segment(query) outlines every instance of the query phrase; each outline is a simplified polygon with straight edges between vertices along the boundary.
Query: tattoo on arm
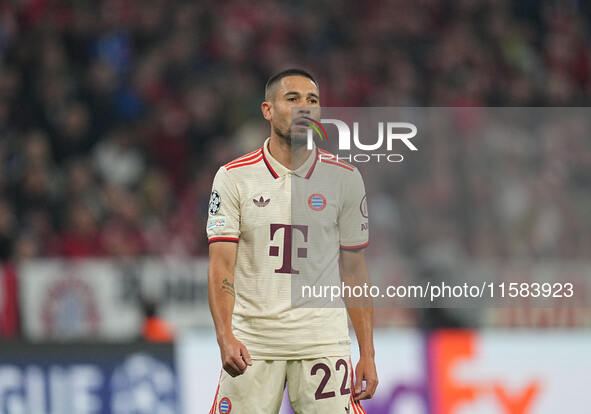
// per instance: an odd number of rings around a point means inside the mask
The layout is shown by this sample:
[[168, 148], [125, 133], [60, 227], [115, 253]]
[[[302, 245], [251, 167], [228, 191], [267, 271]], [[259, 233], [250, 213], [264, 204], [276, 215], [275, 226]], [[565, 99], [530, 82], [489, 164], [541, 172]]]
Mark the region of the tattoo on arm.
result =
[[235, 297], [235, 295], [234, 287], [233, 283], [229, 282], [227, 278], [225, 278], [222, 283], [221, 289]]

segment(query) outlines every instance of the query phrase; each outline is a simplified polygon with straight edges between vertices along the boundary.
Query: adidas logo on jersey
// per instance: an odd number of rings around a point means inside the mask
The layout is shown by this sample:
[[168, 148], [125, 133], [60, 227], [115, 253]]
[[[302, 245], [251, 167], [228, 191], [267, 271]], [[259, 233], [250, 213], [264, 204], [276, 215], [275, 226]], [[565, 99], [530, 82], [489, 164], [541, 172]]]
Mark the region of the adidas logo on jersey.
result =
[[270, 199], [264, 200], [263, 196], [262, 195], [259, 199], [260, 200], [253, 199], [253, 203], [258, 207], [264, 207], [268, 205], [270, 201]]

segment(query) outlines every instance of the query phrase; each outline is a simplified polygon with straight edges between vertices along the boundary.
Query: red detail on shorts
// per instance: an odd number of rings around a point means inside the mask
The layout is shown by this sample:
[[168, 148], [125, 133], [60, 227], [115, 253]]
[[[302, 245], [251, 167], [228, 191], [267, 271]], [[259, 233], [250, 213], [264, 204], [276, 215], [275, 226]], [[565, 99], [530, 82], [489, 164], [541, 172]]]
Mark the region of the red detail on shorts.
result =
[[354, 414], [359, 414], [357, 409], [355, 405], [355, 402], [353, 398], [355, 393], [354, 382], [354, 370], [353, 365], [350, 357], [349, 356], [350, 374], [351, 381], [350, 386], [351, 392], [350, 397], [351, 405], [353, 409]]
[[354, 371], [352, 362], [350, 357], [349, 356], [349, 360], [351, 372], [351, 391], [352, 389], [351, 396], [351, 404], [353, 408], [354, 414], [367, 414], [361, 405], [362, 404], [358, 401], [354, 400], [354, 392], [355, 394], [354, 387]]
[[220, 377], [218, 381], [218, 384], [216, 392], [214, 398], [213, 404], [209, 412], [209, 414], [215, 414], [215, 408], [220, 386], [220, 382], [222, 373], [220, 371]]
[[353, 409], [353, 414], [359, 414], [358, 409], [356, 407], [355, 402], [352, 396], [350, 398], [350, 405]]
[[360, 402], [361, 401], [355, 401], [355, 403], [357, 407], [359, 410], [360, 414], [367, 414], [365, 410], [363, 408]]

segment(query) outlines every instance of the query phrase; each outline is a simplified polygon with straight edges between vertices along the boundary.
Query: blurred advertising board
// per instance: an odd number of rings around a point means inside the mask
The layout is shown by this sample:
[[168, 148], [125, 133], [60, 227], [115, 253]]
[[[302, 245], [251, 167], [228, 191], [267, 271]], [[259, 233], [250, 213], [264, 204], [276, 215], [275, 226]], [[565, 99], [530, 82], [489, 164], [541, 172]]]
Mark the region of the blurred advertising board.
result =
[[433, 412], [440, 414], [464, 414], [471, 413], [494, 414], [547, 414], [559, 412], [588, 412], [591, 402], [589, 387], [591, 380], [591, 333], [580, 333], [519, 331], [487, 332], [482, 333], [443, 331], [430, 336], [427, 354], [431, 375], [429, 382]]
[[1, 343], [0, 348], [0, 412], [5, 414], [178, 414], [177, 374], [175, 366], [173, 345], [135, 344], [130, 345], [96, 344], [43, 344]]
[[[188, 259], [145, 258], [131, 261], [111, 260], [37, 260], [25, 262], [16, 269], [17, 281], [13, 272], [3, 278], [14, 282], [6, 285], [14, 291], [18, 280], [19, 300], [23, 334], [30, 340], [61, 340], [99, 338], [106, 340], [133, 340], [139, 336], [142, 322], [142, 299], [157, 302], [159, 312], [177, 331], [189, 328], [212, 328], [207, 295], [207, 258]], [[439, 309], [464, 325], [471, 326], [498, 327], [574, 328], [591, 326], [591, 308], [572, 304], [567, 299], [553, 299], [552, 306], [545, 306], [528, 298], [509, 298], [504, 302], [483, 299], [473, 303], [471, 311], [466, 313], [463, 301], [455, 298], [442, 302], [427, 304], [418, 300], [396, 298], [376, 298], [376, 323], [385, 325], [391, 324], [413, 326], [418, 323], [416, 308], [440, 305]], [[583, 304], [590, 302], [591, 284], [588, 276], [591, 266], [589, 262], [575, 263], [514, 264], [495, 261], [486, 263], [463, 261], [449, 271], [462, 283], [471, 279], [479, 279], [498, 285], [516, 279], [526, 282], [566, 280], [574, 282]], [[375, 285], [386, 291], [388, 286], [404, 287], [414, 285], [422, 286], [437, 280], [432, 274], [423, 274], [417, 262], [405, 261], [395, 266], [376, 260], [369, 263]], [[10, 302], [10, 295], [6, 296], [11, 312], [5, 312], [1, 316], [16, 319], [16, 302]], [[14, 332], [15, 323], [5, 325]]]
[[[427, 335], [412, 330], [378, 330], [375, 335], [376, 361], [380, 382], [376, 396], [362, 403], [368, 414], [553, 414], [557, 412], [584, 413], [591, 405], [591, 394], [588, 390], [591, 381], [591, 333], [556, 331], [436, 331]], [[181, 337], [177, 352], [182, 379], [181, 388], [183, 413], [207, 412], [211, 407], [221, 367], [215, 335], [194, 334]], [[285, 398], [281, 414], [291, 413]], [[352, 344], [353, 359], [357, 361], [356, 344]]]
[[150, 300], [158, 303], [159, 313], [176, 329], [208, 326], [211, 322], [208, 311], [206, 282], [207, 260], [170, 261], [155, 259], [144, 259], [131, 261], [99, 260], [68, 261], [62, 260], [42, 260], [26, 262], [18, 268], [18, 273], [24, 335], [30, 340], [62, 340], [92, 338], [111, 340], [131, 340], [139, 337], [143, 316], [141, 310], [141, 300]]
[[18, 315], [17, 292], [17, 281], [15, 272], [13, 266], [7, 264], [3, 265], [0, 264], [0, 338], [10, 338], [15, 336], [18, 334], [19, 326]]

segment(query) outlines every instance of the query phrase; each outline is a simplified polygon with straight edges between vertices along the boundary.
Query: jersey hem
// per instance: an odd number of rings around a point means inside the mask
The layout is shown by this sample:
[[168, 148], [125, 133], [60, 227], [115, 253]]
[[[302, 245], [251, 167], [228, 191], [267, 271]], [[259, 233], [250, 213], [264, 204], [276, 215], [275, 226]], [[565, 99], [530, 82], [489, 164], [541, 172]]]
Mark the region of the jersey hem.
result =
[[324, 353], [312, 354], [297, 356], [280, 356], [258, 355], [259, 354], [251, 355], [251, 359], [256, 360], [283, 360], [287, 361], [292, 360], [306, 360], [322, 358], [327, 357], [333, 357], [350, 356], [350, 350], [344, 352], [328, 352]]
[[[261, 349], [253, 344], [249, 344], [248, 341], [240, 340], [247, 348], [252, 359], [261, 360], [301, 360], [346, 355], [350, 354], [350, 339], [347, 344], [337, 345], [335, 344], [331, 345], [313, 346], [304, 351], [302, 349], [292, 352], [287, 351], [269, 352], [262, 351]], [[302, 345], [303, 349], [307, 347], [307, 345]]]

